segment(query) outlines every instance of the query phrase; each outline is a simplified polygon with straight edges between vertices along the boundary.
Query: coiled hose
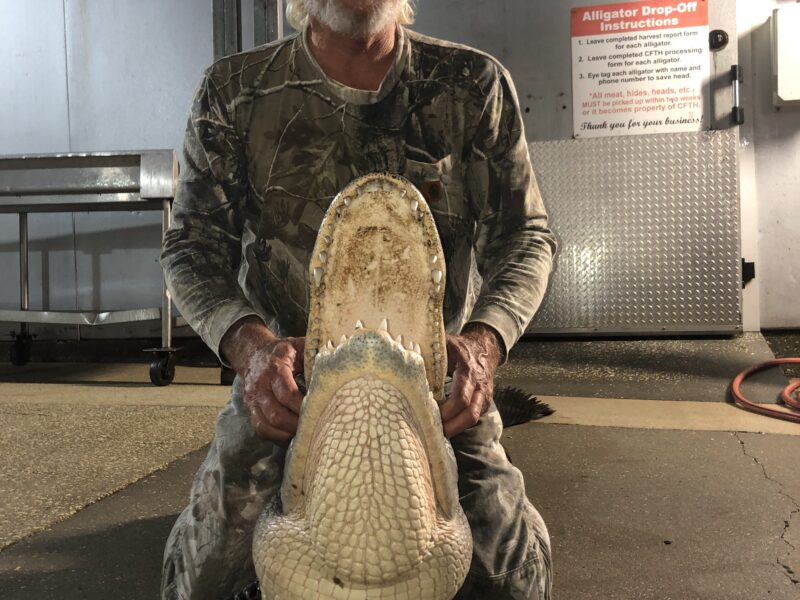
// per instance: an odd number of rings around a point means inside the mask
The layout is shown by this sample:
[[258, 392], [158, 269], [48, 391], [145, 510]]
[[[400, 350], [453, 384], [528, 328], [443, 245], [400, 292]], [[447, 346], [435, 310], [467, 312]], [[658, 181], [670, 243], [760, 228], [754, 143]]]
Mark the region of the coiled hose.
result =
[[[735, 377], [731, 386], [731, 393], [735, 403], [742, 408], [755, 413], [796, 423], [800, 423], [800, 412], [789, 412], [779, 410], [762, 405], [756, 404], [746, 399], [741, 391], [741, 384], [748, 377], [763, 370], [777, 366], [791, 364], [800, 364], [800, 358], [784, 358], [768, 361], [745, 370]], [[788, 385], [781, 393], [780, 398], [785, 405], [796, 410], [800, 411], [800, 401], [793, 393], [800, 388], [800, 380]]]

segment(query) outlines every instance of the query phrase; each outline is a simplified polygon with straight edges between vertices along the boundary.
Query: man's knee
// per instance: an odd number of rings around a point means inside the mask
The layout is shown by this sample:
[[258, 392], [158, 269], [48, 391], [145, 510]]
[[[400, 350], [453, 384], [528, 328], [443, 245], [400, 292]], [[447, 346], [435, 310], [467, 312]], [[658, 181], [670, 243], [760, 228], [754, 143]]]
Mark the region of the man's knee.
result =
[[537, 560], [533, 559], [519, 567], [499, 575], [488, 575], [470, 572], [464, 584], [453, 600], [481, 600], [489, 598], [493, 600], [550, 600], [551, 594], [549, 579], [549, 574]]
[[523, 476], [519, 470], [511, 464], [500, 442], [503, 422], [493, 405], [477, 426], [452, 439], [458, 465], [460, 501], [471, 527], [473, 538], [473, 559], [467, 580], [457, 598], [461, 600], [483, 598], [548, 600], [552, 568], [551, 570], [549, 537], [543, 520], [526, 496]]
[[285, 456], [284, 449], [255, 435], [235, 386], [233, 396], [218, 416], [214, 440], [194, 480], [189, 504], [177, 519], [166, 545], [162, 574], [162, 600], [181, 600], [223, 597], [253, 578], [250, 556], [252, 533], [255, 522], [267, 501], [279, 493]]

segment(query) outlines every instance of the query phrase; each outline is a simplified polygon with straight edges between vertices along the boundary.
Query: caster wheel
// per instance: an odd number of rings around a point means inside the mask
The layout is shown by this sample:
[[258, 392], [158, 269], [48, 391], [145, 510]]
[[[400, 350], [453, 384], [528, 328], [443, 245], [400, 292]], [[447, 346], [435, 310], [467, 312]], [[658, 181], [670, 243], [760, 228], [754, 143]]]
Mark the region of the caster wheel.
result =
[[19, 344], [15, 342], [10, 348], [9, 353], [9, 359], [12, 364], [16, 366], [24, 366], [30, 361], [30, 347], [26, 348], [24, 344]]
[[16, 336], [9, 350], [9, 359], [12, 364], [16, 366], [25, 366], [30, 360], [32, 343], [33, 341], [32, 336], [25, 334], [21, 334]]
[[220, 384], [228, 386], [232, 385], [236, 374], [234, 370], [224, 367], [220, 367]]
[[173, 381], [175, 374], [175, 361], [173, 356], [171, 354], [164, 356], [155, 357], [150, 364], [149, 373], [151, 382], [157, 386], [167, 386]]

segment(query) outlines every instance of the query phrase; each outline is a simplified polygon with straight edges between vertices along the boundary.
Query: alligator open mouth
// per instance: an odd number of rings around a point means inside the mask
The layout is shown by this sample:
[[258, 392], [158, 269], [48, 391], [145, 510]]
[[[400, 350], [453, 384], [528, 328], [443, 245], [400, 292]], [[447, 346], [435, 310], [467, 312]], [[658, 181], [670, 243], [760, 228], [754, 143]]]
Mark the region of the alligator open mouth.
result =
[[445, 270], [443, 254], [432, 216], [422, 196], [407, 180], [377, 173], [352, 182], [333, 202], [322, 225], [310, 269], [311, 304], [305, 359], [308, 390], [303, 402], [298, 430], [289, 450], [280, 498], [260, 518], [254, 536], [254, 561], [265, 599], [373, 599], [444, 600], [453, 597], [463, 582], [471, 561], [472, 543], [469, 527], [458, 501], [456, 464], [451, 446], [443, 435], [438, 403], [442, 401], [446, 361], [442, 306]]

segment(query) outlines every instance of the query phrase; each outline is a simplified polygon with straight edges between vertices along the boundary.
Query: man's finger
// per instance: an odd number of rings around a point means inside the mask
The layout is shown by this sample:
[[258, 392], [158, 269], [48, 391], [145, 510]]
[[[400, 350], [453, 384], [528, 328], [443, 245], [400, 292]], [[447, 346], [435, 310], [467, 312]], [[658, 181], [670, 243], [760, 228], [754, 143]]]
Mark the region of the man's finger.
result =
[[305, 337], [292, 338], [292, 344], [296, 351], [296, 357], [295, 357], [293, 373], [296, 374], [302, 374], [304, 371], [304, 359], [305, 341]]
[[469, 406], [475, 387], [475, 383], [469, 375], [466, 368], [457, 368], [454, 374], [450, 396], [440, 407], [441, 416], [443, 421], [447, 421], [453, 418]]
[[292, 435], [296, 433], [299, 417], [287, 407], [281, 404], [271, 392], [265, 391], [259, 400], [260, 408], [268, 423], [274, 428]]
[[271, 357], [275, 359], [278, 363], [285, 364], [296, 374], [302, 373], [304, 368], [304, 360], [305, 338], [301, 337], [297, 338], [286, 338], [278, 341], [271, 353]]
[[296, 415], [299, 415], [302, 401], [302, 394], [299, 390], [291, 370], [285, 364], [277, 367], [271, 386], [274, 395], [278, 402]]
[[293, 434], [279, 429], [271, 425], [263, 413], [260, 407], [257, 403], [251, 403], [248, 408], [251, 423], [257, 435], [262, 438], [277, 442], [284, 442], [290, 440]]
[[470, 411], [474, 421], [473, 425], [478, 422], [488, 406], [485, 395], [482, 390], [477, 390], [474, 394], [471, 403], [467, 410]]
[[472, 405], [471, 405], [462, 411], [453, 418], [443, 423], [444, 434], [447, 438], [451, 438], [459, 434], [473, 426], [480, 420], [480, 414], [476, 415]]
[[446, 344], [447, 362], [447, 371], [446, 373], [449, 377], [453, 375], [459, 365], [463, 364], [467, 358], [463, 349], [458, 344], [453, 341], [452, 336], [448, 336]]

